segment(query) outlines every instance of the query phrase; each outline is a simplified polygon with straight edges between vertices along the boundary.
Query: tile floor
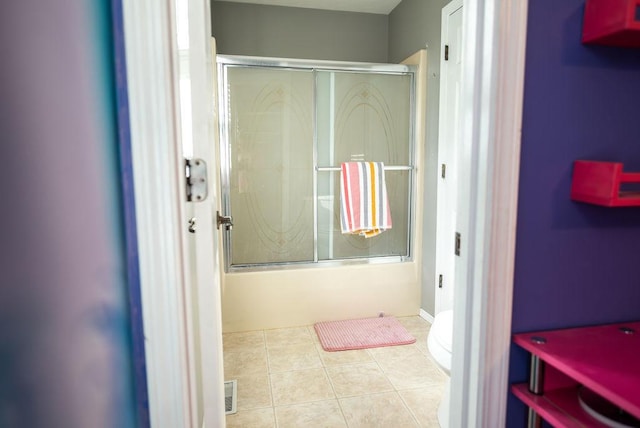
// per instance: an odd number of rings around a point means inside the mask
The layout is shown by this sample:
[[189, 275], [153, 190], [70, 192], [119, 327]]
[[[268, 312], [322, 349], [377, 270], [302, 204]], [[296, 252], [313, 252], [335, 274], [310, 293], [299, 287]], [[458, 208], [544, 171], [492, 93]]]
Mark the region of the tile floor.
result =
[[324, 352], [312, 326], [238, 333], [223, 334], [225, 380], [237, 379], [237, 413], [226, 417], [227, 427], [257, 428], [316, 427], [330, 427], [371, 428], [438, 427], [436, 413], [446, 378], [431, 359], [426, 346], [426, 339], [430, 324], [419, 316], [397, 318], [417, 340], [415, 344], [353, 351]]

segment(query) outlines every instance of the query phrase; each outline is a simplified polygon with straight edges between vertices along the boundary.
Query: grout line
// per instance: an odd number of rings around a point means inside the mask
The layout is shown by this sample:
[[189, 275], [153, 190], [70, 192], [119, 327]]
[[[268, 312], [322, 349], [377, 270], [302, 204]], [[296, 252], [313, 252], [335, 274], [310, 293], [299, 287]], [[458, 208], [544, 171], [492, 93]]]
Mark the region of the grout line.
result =
[[336, 398], [336, 401], [338, 405], [338, 407], [345, 423], [347, 426], [349, 425], [341, 402], [340, 399]]
[[401, 401], [404, 405], [407, 410], [416, 423], [418, 427], [422, 426], [420, 422], [411, 407], [405, 400], [403, 396], [397, 391], [398, 395]]

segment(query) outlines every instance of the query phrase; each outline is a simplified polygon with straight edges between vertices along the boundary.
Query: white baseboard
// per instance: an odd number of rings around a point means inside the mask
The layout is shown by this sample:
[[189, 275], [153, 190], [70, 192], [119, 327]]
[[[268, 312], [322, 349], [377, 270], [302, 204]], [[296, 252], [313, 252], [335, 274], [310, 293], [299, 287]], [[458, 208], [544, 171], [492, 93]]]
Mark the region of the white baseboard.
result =
[[427, 321], [432, 324], [435, 318], [422, 309], [420, 309], [420, 311], [419, 316]]

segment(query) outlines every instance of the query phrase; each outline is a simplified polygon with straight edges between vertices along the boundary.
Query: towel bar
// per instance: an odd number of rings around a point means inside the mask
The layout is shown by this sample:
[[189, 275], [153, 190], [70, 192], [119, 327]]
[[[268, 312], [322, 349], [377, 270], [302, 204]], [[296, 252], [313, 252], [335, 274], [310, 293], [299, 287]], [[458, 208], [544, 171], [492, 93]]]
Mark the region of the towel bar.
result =
[[[386, 171], [395, 171], [412, 170], [415, 168], [411, 166], [385, 166], [384, 169]], [[332, 167], [334, 166], [326, 167], [316, 166], [316, 171], [341, 171], [341, 167]]]

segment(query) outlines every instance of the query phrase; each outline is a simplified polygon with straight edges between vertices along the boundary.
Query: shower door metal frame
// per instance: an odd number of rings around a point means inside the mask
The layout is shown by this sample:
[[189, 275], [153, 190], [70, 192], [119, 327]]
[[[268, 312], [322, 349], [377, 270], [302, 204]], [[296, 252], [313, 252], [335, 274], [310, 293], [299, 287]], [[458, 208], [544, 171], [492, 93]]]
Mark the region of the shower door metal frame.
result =
[[[398, 64], [368, 63], [247, 56], [223, 55], [218, 54], [216, 58], [219, 79], [218, 84], [220, 120], [220, 178], [222, 215], [231, 215], [230, 180], [231, 156], [229, 145], [228, 112], [228, 94], [226, 90], [228, 83], [228, 67], [283, 69], [307, 71], [313, 71], [312, 115], [313, 141], [312, 161], [313, 165], [313, 260], [296, 262], [275, 262], [255, 264], [231, 265], [232, 249], [231, 231], [227, 229], [223, 230], [224, 272], [242, 272], [266, 270], [278, 270], [303, 267], [335, 266], [358, 264], [390, 263], [412, 261], [413, 237], [416, 209], [415, 203], [416, 175], [416, 144], [415, 140], [416, 110], [416, 77], [417, 67], [413, 65]], [[378, 256], [323, 260], [319, 260], [318, 253], [318, 172], [340, 171], [340, 166], [318, 166], [317, 93], [317, 71], [340, 73], [363, 73], [410, 76], [409, 123], [409, 166], [385, 165], [385, 170], [397, 170], [409, 171], [407, 221], [406, 256]]]

